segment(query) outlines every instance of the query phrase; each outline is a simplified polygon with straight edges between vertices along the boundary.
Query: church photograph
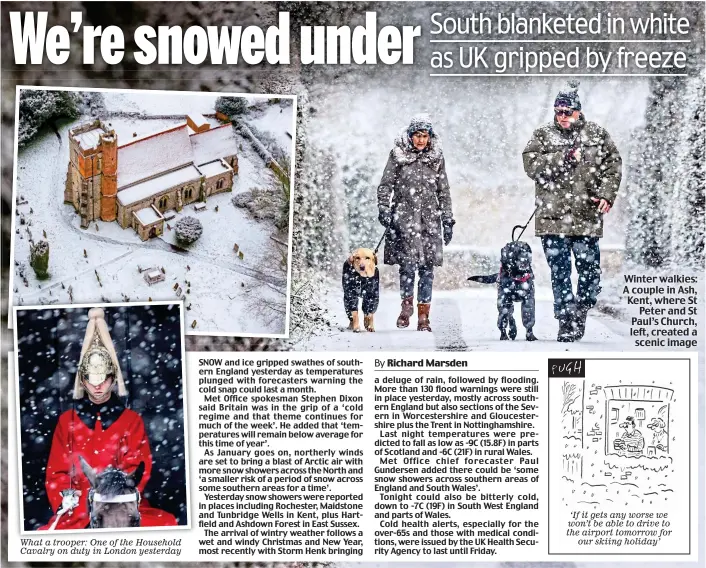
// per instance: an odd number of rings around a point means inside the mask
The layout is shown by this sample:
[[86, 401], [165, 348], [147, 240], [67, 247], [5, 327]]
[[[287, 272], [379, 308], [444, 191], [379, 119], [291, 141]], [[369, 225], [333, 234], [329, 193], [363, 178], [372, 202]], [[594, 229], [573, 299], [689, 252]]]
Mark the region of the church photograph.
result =
[[14, 187], [12, 304], [18, 306], [100, 302], [183, 301], [187, 334], [281, 337], [287, 336], [291, 205], [290, 176], [295, 138], [296, 100], [294, 96], [118, 90], [84, 90], [18, 87], [17, 161]]

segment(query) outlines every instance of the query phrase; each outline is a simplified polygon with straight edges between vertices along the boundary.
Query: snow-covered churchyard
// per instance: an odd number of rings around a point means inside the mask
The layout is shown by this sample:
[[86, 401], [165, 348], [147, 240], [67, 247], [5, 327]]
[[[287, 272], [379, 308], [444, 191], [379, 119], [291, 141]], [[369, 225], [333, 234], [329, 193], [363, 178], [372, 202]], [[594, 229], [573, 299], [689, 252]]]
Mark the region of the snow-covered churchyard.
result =
[[[223, 98], [210, 94], [121, 91], [81, 92], [27, 89], [21, 91], [15, 187], [12, 304], [24, 305], [165, 300], [183, 299], [187, 333], [254, 335], [286, 334], [289, 191], [282, 188], [293, 150], [294, 102], [291, 98], [248, 96]], [[252, 194], [271, 201], [276, 215], [253, 215]]]

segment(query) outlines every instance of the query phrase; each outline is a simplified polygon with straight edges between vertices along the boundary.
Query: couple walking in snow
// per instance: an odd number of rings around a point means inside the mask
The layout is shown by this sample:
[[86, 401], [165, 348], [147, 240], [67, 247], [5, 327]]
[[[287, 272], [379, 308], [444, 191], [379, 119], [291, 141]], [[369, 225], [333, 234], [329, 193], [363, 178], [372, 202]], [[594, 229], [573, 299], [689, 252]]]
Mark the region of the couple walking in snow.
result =
[[[535, 183], [536, 198], [535, 233], [540, 238], [551, 273], [555, 318], [559, 321], [558, 341], [571, 342], [583, 337], [588, 312], [595, 304], [600, 290], [600, 258], [599, 239], [602, 235], [604, 215], [609, 212], [617, 196], [621, 178], [621, 160], [618, 150], [606, 130], [584, 117], [578, 92], [578, 83], [569, 82], [555, 97], [553, 122], [537, 129], [523, 151], [524, 171]], [[443, 246], [451, 242], [455, 223], [440, 137], [427, 117], [416, 117], [398, 138], [391, 152], [378, 189], [379, 222], [386, 228], [384, 255], [385, 264], [399, 266], [401, 309], [396, 325], [401, 328], [408, 327], [414, 311], [414, 287], [417, 279], [417, 330], [431, 332], [430, 311], [435, 267], [443, 264]], [[572, 253], [578, 275], [578, 286], [574, 293], [571, 281]]]

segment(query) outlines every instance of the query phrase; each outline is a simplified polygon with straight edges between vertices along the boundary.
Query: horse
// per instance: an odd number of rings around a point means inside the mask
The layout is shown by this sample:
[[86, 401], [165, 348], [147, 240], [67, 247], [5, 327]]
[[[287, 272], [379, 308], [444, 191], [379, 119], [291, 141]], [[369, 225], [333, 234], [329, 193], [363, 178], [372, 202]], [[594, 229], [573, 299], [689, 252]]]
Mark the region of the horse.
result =
[[90, 528], [112, 528], [135, 527], [140, 526], [140, 519], [139, 506], [141, 498], [138, 486], [142, 478], [145, 467], [144, 462], [140, 462], [135, 471], [129, 474], [119, 469], [110, 466], [98, 474], [81, 455], [79, 458], [82, 469], [91, 486], [87, 496], [87, 508], [90, 519]]

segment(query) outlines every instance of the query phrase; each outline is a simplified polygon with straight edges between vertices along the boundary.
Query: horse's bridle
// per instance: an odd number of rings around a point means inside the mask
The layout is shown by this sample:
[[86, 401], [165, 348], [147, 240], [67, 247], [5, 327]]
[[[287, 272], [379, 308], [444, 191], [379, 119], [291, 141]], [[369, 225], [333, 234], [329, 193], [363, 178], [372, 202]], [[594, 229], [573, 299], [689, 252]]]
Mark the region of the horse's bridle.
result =
[[141, 495], [137, 487], [134, 492], [121, 495], [107, 496], [97, 492], [93, 489], [89, 490], [87, 499], [88, 503], [88, 509], [91, 528], [98, 528], [94, 520], [93, 511], [93, 506], [94, 502], [99, 503], [125, 503], [136, 502], [138, 508], [136, 517], [132, 521], [131, 526], [140, 526], [140, 518], [139, 505], [141, 501]]

